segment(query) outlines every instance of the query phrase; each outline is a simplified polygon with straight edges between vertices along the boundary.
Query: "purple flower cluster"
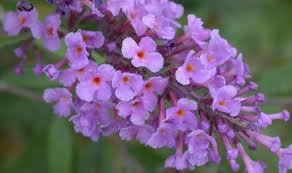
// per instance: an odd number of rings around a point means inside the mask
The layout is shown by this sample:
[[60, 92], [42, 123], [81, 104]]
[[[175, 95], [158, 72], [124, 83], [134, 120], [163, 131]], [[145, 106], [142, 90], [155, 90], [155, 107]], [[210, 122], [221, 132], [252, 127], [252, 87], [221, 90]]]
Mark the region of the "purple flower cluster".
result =
[[[183, 6], [168, 0], [110, 0], [106, 1], [74, 0], [61, 1], [52, 1], [57, 11], [47, 16], [43, 22], [39, 21], [36, 9], [29, 11], [6, 12], [3, 23], [4, 29], [8, 35], [14, 36], [19, 34], [22, 29], [29, 28], [32, 33], [32, 37], [25, 41], [14, 51], [21, 60], [19, 68], [20, 72], [30, 44], [36, 47], [33, 39], [41, 39], [45, 48], [52, 52], [60, 49], [63, 38], [66, 48], [66, 52], [63, 58], [54, 64], [43, 65], [37, 48], [34, 49], [36, 57], [36, 71], [44, 73], [49, 79], [59, 82], [62, 87], [45, 89], [43, 97], [45, 102], [54, 104], [54, 112], [61, 117], [67, 117], [73, 124], [75, 131], [96, 141], [102, 136], [108, 136], [118, 133], [122, 140], [136, 140], [145, 145], [156, 149], [164, 147], [175, 149], [175, 153], [166, 159], [165, 166], [180, 170], [187, 169], [194, 169], [209, 162], [218, 164], [221, 160], [217, 145], [217, 141], [221, 140], [224, 145], [226, 157], [230, 164], [231, 169], [235, 172], [239, 171], [238, 156], [242, 158], [247, 173], [262, 173], [265, 169], [263, 162], [253, 160], [249, 157], [242, 144], [246, 144], [253, 149], [260, 144], [279, 157], [279, 173], [285, 173], [292, 168], [292, 147], [282, 148], [280, 138], [266, 135], [260, 131], [271, 125], [273, 120], [289, 120], [289, 114], [287, 110], [274, 114], [266, 114], [261, 111], [260, 106], [264, 101], [264, 95], [255, 91], [258, 87], [255, 82], [250, 81], [250, 74], [248, 66], [244, 63], [242, 55], [226, 40], [220, 36], [219, 31], [204, 28], [202, 20], [194, 15], [187, 15], [188, 23], [182, 27], [177, 21], [183, 14]], [[79, 29], [78, 26], [88, 22], [94, 22], [98, 29], [94, 30]], [[94, 58], [94, 52], [104, 57], [104, 63], [98, 64]], [[180, 36], [176, 36], [176, 31], [183, 27], [183, 32]], [[66, 27], [60, 29], [61, 25], [66, 20]]]

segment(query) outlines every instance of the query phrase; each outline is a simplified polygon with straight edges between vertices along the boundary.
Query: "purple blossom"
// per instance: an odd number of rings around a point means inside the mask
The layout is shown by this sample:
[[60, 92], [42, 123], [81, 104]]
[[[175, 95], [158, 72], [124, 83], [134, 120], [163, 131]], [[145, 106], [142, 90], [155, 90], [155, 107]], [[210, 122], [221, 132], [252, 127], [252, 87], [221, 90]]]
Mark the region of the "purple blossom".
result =
[[68, 117], [71, 113], [71, 109], [73, 104], [72, 101], [72, 95], [67, 89], [63, 88], [49, 88], [44, 91], [43, 98], [47, 103], [56, 103], [54, 106], [54, 112], [60, 116], [63, 117]]
[[100, 122], [98, 122], [98, 118], [97, 116], [93, 114], [81, 113], [81, 114], [73, 116], [71, 119], [74, 125], [74, 129], [77, 133], [81, 133], [86, 137], [90, 137], [93, 141], [97, 141], [99, 139], [101, 132], [98, 126], [96, 125]]
[[211, 95], [213, 96], [220, 88], [226, 85], [226, 81], [224, 77], [220, 75], [216, 75], [218, 76], [215, 76], [211, 78], [203, 84], [206, 85], [208, 87], [210, 94]]
[[59, 82], [65, 86], [68, 87], [72, 86], [76, 80], [80, 81], [84, 81], [89, 75], [96, 71], [97, 67], [96, 63], [92, 61], [89, 61], [88, 65], [82, 68], [77, 70], [75, 69], [69, 68], [65, 70], [60, 73]]
[[153, 134], [152, 135], [149, 140], [148, 139], [147, 145], [151, 146], [153, 148], [158, 149], [156, 148], [166, 147], [171, 148], [175, 146], [175, 141], [173, 125], [169, 123], [164, 122], [158, 127], [157, 131]]
[[4, 31], [8, 33], [7, 34], [11, 36], [15, 36], [19, 34], [20, 31], [24, 28], [30, 28], [31, 31], [34, 38], [40, 38], [41, 34], [40, 29], [40, 23], [38, 20], [38, 14], [36, 10], [34, 9], [30, 11], [29, 11], [7, 12], [5, 15], [3, 19], [3, 23]]
[[262, 173], [266, 172], [264, 171], [266, 167], [263, 162], [259, 161], [255, 161], [251, 160], [252, 159], [248, 156], [243, 147], [241, 144], [237, 144], [237, 147], [240, 154], [242, 158], [245, 165], [246, 170], [244, 170], [248, 173]]
[[151, 14], [147, 14], [149, 15], [143, 17], [142, 19], [143, 23], [147, 26], [153, 31], [160, 37], [164, 39], [170, 40], [173, 39], [175, 34], [175, 30], [165, 18], [156, 16]]
[[202, 59], [203, 64], [204, 64], [209, 68], [213, 68], [223, 64], [225, 62], [229, 59], [235, 56], [236, 56], [236, 49], [231, 46], [228, 42], [219, 35], [219, 31], [217, 30], [212, 30], [210, 36], [210, 40], [205, 52], [201, 55], [200, 59]]
[[161, 1], [159, 2], [165, 3], [164, 7], [161, 11], [163, 16], [170, 19], [177, 19], [181, 17], [182, 17], [183, 13], [184, 13], [184, 9], [182, 5], [171, 1]]
[[159, 76], [155, 76], [150, 78], [144, 82], [144, 86], [142, 90], [143, 94], [146, 95], [144, 94], [149, 94], [162, 95], [168, 83], [168, 79], [167, 78], [163, 78]]
[[122, 53], [125, 58], [132, 59], [131, 63], [136, 67], [147, 67], [150, 71], [154, 72], [158, 72], [163, 66], [164, 60], [161, 54], [157, 52], [155, 52], [156, 50], [156, 43], [149, 37], [143, 37], [138, 46], [137, 44], [132, 38], [128, 37], [123, 41], [122, 48]]
[[68, 47], [67, 49], [66, 56], [67, 60], [68, 58], [69, 64], [70, 66], [75, 69], [80, 69], [86, 66], [89, 62], [89, 61], [87, 56], [89, 55], [86, 49], [86, 44], [84, 43], [82, 35], [79, 33], [78, 32], [74, 33], [70, 32], [72, 33], [68, 33], [65, 37], [65, 42]]
[[202, 130], [196, 130], [187, 135], [187, 139], [186, 141], [188, 146], [188, 150], [185, 152], [185, 156], [189, 163], [190, 164], [195, 167], [196, 166], [201, 166], [205, 164], [210, 160], [216, 163], [219, 163], [221, 159], [218, 152], [217, 145], [216, 141], [215, 140], [212, 136], [210, 136]]
[[166, 110], [166, 114], [167, 120], [172, 121], [175, 126], [178, 130], [184, 131], [189, 130], [195, 130], [197, 126], [197, 120], [194, 113], [190, 112], [197, 109], [197, 104], [195, 101], [187, 99], [188, 98], [182, 98], [178, 100], [177, 105], [178, 106], [172, 107]]
[[238, 171], [240, 167], [236, 160], [237, 160], [238, 156], [238, 150], [237, 148], [233, 148], [232, 144], [231, 144], [232, 142], [228, 136], [223, 134], [221, 134], [221, 137], [224, 144], [227, 156], [226, 157], [229, 162], [231, 168], [234, 172], [238, 172]]
[[104, 13], [103, 15], [100, 10], [97, 8], [96, 7], [95, 3], [91, 3], [90, 5], [89, 3], [89, 6], [91, 10], [92, 14], [94, 14], [99, 17], [104, 17]]
[[126, 14], [131, 23], [131, 24], [135, 31], [138, 36], [139, 36], [143, 35], [146, 31], [147, 30], [147, 26], [142, 22], [142, 17], [146, 15], [147, 13], [144, 8], [144, 7], [140, 5], [136, 5], [135, 7], [126, 11]]
[[112, 84], [113, 88], [116, 88], [115, 93], [116, 97], [123, 101], [128, 101], [132, 99], [140, 92], [143, 87], [143, 80], [141, 76], [139, 75], [134, 74], [130, 73], [122, 73], [121, 71], [117, 71], [114, 75], [112, 80]]
[[79, 30], [80, 34], [81, 33], [83, 40], [85, 43], [87, 48], [99, 48], [103, 46], [105, 39], [102, 33], [98, 31], [91, 31]]
[[225, 65], [220, 68], [219, 69], [223, 75], [227, 78], [234, 78], [235, 76], [241, 78], [250, 78], [250, 72], [248, 66], [243, 61], [243, 55], [241, 54], [240, 53], [236, 59], [228, 59], [230, 60], [226, 62]]
[[280, 138], [278, 137], [272, 137], [261, 134], [262, 133], [252, 132], [250, 131], [249, 133], [255, 140], [263, 145], [268, 148], [271, 152], [276, 153], [280, 150], [281, 144]]
[[124, 11], [128, 11], [126, 10], [133, 8], [134, 4], [134, 1], [130, 0], [108, 0], [107, 3], [107, 8], [114, 16], [118, 15], [121, 9]]
[[89, 114], [93, 114], [93, 115], [97, 116], [98, 122], [99, 122], [98, 125], [104, 125], [110, 122], [111, 120], [109, 110], [114, 107], [110, 104], [105, 102], [99, 102], [99, 101], [97, 102], [85, 103], [80, 106], [79, 111], [85, 113]]
[[266, 114], [262, 112], [258, 117], [257, 122], [256, 122], [258, 126], [265, 128], [271, 125], [273, 120], [281, 120], [288, 121], [290, 117], [290, 115], [288, 111], [286, 110], [283, 111], [278, 113], [272, 114]]
[[236, 116], [240, 113], [241, 105], [240, 101], [239, 101], [235, 98], [237, 94], [237, 90], [234, 86], [230, 85], [227, 85], [222, 87], [214, 94], [213, 98], [214, 98], [213, 104], [212, 106], [214, 110], [218, 110], [230, 114], [230, 116]]
[[174, 153], [176, 154], [172, 155], [166, 159], [165, 163], [165, 167], [168, 168], [176, 168], [178, 170], [182, 170], [187, 168], [188, 166], [188, 164], [182, 153]]
[[211, 75], [210, 71], [208, 70], [207, 69], [205, 65], [203, 64], [202, 63], [200, 59], [193, 54], [195, 53], [194, 51], [190, 51], [187, 56], [183, 65], [177, 69], [176, 74], [175, 72], [176, 80], [183, 85], [187, 85], [190, 84], [191, 80], [196, 83], [202, 84], [203, 83], [210, 79]]
[[149, 107], [149, 109], [154, 109], [157, 104], [158, 101], [157, 96], [162, 95], [168, 83], [168, 79], [167, 79], [160, 77], [153, 77], [144, 82], [144, 85], [141, 91], [143, 96], [142, 97], [143, 101], [146, 102]]
[[44, 47], [51, 51], [55, 51], [59, 49], [60, 47], [60, 41], [58, 33], [58, 30], [61, 24], [60, 16], [57, 14], [52, 14], [48, 16], [47, 16], [43, 24], [42, 25], [42, 38], [44, 42]]
[[119, 115], [124, 118], [130, 117], [131, 122], [136, 125], [143, 125], [148, 118], [149, 118], [150, 114], [149, 112], [153, 111], [153, 108], [147, 105], [147, 102], [145, 102], [140, 98], [136, 98], [136, 99], [126, 102], [125, 101], [121, 101], [117, 104], [116, 108], [118, 111], [118, 115]]
[[288, 170], [292, 169], [292, 145], [289, 145], [288, 147], [284, 149], [280, 149], [280, 150], [277, 154], [279, 158], [278, 167], [279, 165], [279, 173], [287, 173], [288, 171]]
[[70, 118], [70, 119], [74, 125], [74, 129], [77, 133], [81, 133], [86, 137], [90, 137], [93, 141], [97, 141], [99, 138], [102, 132], [101, 126], [110, 122], [110, 119], [109, 110], [111, 106], [105, 103], [99, 102], [95, 102], [93, 103], [85, 103], [80, 106], [79, 110], [79, 114], [76, 115]]
[[152, 127], [148, 125], [142, 125], [136, 126], [138, 125], [133, 125], [121, 129], [119, 135], [121, 138], [121, 139], [129, 141], [130, 140], [137, 139], [140, 143], [145, 144], [146, 144], [148, 140], [151, 136], [154, 131], [153, 127]]
[[19, 58], [21, 59], [25, 58], [25, 51], [23, 47], [21, 46], [15, 49], [14, 50], [15, 55]]
[[45, 66], [42, 70], [50, 80], [56, 80], [59, 76], [60, 72], [58, 68], [53, 64], [49, 64]]
[[[159, 22], [163, 25], [165, 25], [173, 27], [174, 33], [176, 28], [180, 28], [182, 26], [175, 20], [179, 18], [183, 15], [184, 10], [183, 6], [174, 2], [166, 0], [161, 1], [149, 0], [151, 1], [146, 1], [145, 5], [145, 8], [149, 14], [159, 18]], [[156, 33], [159, 34], [159, 32]], [[160, 32], [161, 33], [164, 31]]]
[[43, 66], [40, 64], [36, 64], [32, 69], [34, 73], [34, 74], [39, 75], [42, 73]]
[[111, 96], [111, 88], [110, 83], [115, 71], [115, 70], [111, 65], [105, 64], [103, 64], [99, 66], [98, 67], [95, 72], [94, 72], [88, 77], [84, 80], [78, 83], [76, 87], [76, 92], [79, 98], [85, 101], [89, 102], [94, 100], [107, 101]]
[[193, 40], [195, 43], [201, 46], [203, 46], [205, 45], [207, 40], [210, 36], [210, 31], [207, 29], [203, 28], [203, 23], [200, 18], [198, 18], [194, 15], [190, 14], [192, 15], [188, 15], [188, 25], [184, 27], [184, 29], [185, 33], [189, 35]]

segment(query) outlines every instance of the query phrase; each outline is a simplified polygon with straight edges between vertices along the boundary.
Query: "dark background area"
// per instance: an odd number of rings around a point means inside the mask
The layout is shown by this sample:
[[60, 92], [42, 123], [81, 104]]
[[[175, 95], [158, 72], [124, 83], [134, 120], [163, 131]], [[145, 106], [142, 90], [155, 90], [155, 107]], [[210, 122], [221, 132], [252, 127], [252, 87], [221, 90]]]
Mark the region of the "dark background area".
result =
[[[147, 173], [176, 172], [172, 170], [165, 170], [163, 166], [165, 158], [173, 152], [166, 150], [154, 150], [134, 142], [123, 142], [118, 137], [102, 138], [97, 144], [74, 132], [71, 124], [66, 120], [56, 117], [53, 113], [50, 105], [41, 102], [36, 96], [41, 96], [43, 88], [57, 84], [48, 81], [42, 76], [35, 76], [31, 71], [33, 62], [27, 61], [24, 76], [16, 76], [13, 71], [18, 61], [12, 51], [27, 36], [23, 34], [17, 37], [7, 37], [0, 28], [0, 173], [33, 173], [37, 172], [48, 173]], [[269, 103], [262, 107], [267, 112], [277, 112], [284, 108], [291, 111], [292, 83], [292, 0], [186, 0], [176, 1], [184, 4], [186, 13], [193, 13], [202, 18], [206, 26], [213, 28], [219, 28], [221, 33], [227, 39], [244, 54], [246, 60], [250, 66], [255, 81], [261, 85], [260, 91], [265, 94]], [[292, 142], [291, 133], [292, 128], [291, 121], [287, 123], [277, 122], [265, 132], [270, 135], [279, 135], [282, 139], [285, 147]], [[268, 168], [267, 173], [277, 173], [277, 158], [264, 149], [260, 147], [256, 152], [250, 152], [251, 157], [255, 160], [261, 160], [266, 161]], [[209, 164], [192, 172], [197, 173], [222, 173], [231, 172], [229, 167], [224, 158], [222, 164], [218, 165]], [[42, 20], [45, 15], [50, 13], [52, 9], [44, 0], [33, 0], [40, 14]], [[0, 23], [2, 20], [4, 11], [15, 9], [16, 0], [0, 0]], [[41, 55], [45, 62], [53, 62], [63, 54], [62, 50], [55, 54], [49, 53], [44, 50]], [[29, 91], [30, 94], [25, 96], [20, 91]], [[186, 16], [181, 21], [186, 24]]]

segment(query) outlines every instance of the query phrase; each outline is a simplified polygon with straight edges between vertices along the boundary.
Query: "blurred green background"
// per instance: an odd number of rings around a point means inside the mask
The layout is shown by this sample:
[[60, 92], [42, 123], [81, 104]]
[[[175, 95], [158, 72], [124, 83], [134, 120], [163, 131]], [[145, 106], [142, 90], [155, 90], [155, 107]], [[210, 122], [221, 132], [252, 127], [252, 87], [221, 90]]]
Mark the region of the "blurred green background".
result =
[[[163, 168], [164, 160], [172, 151], [166, 150], [155, 151], [134, 142], [128, 142], [120, 141], [117, 137], [103, 138], [96, 144], [74, 132], [71, 124], [65, 120], [55, 117], [50, 106], [39, 101], [36, 96], [40, 96], [43, 89], [57, 84], [48, 81], [42, 76], [35, 76], [31, 71], [33, 62], [27, 61], [24, 75], [20, 77], [15, 75], [13, 71], [18, 60], [12, 52], [26, 36], [14, 37], [7, 37], [0, 28], [0, 173], [9, 173], [88, 173], [170, 173], [176, 171]], [[292, 0], [182, 0], [177, 2], [184, 4], [187, 13], [194, 13], [205, 21], [205, 25], [212, 28], [219, 28], [223, 36], [229, 40], [239, 51], [243, 52], [254, 76], [254, 80], [260, 83], [262, 92], [266, 94], [269, 103], [262, 108], [268, 112], [275, 112], [285, 108], [291, 111], [292, 83]], [[288, 135], [292, 129], [290, 120], [288, 123], [277, 122], [265, 132], [271, 135], [279, 135], [283, 140], [283, 145], [286, 146], [292, 142], [292, 134]], [[263, 160], [267, 162], [268, 173], [277, 173], [277, 158], [261, 147], [255, 152], [250, 152], [251, 157], [255, 160]], [[194, 173], [222, 173], [231, 172], [227, 163], [223, 161], [220, 165], [209, 165], [196, 169]], [[0, 15], [1, 23], [4, 11], [15, 9], [16, 0], [0, 0]], [[41, 19], [53, 9], [43, 0], [35, 0]], [[52, 54], [42, 50], [42, 57], [45, 62], [52, 62], [62, 55], [58, 53]], [[23, 91], [29, 91], [29, 96], [23, 96]], [[181, 22], [186, 23], [185, 16]]]

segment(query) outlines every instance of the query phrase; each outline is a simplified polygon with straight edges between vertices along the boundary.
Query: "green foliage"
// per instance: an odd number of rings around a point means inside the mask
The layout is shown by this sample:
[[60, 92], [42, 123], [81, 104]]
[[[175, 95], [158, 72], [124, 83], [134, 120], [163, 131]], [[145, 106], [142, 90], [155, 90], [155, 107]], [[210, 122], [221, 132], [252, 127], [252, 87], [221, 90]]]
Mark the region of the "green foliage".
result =
[[69, 125], [68, 121], [55, 118], [52, 122], [49, 129], [48, 150], [48, 167], [49, 173], [71, 173], [72, 171], [73, 145], [72, 131]]

